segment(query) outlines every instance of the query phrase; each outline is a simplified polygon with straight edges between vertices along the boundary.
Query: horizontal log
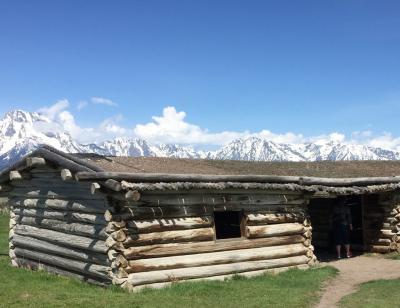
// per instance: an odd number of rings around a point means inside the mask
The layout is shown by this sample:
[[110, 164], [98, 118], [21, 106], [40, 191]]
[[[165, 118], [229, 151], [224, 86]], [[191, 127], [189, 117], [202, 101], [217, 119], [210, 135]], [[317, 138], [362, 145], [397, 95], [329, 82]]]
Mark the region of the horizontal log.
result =
[[304, 228], [303, 224], [295, 223], [284, 223], [280, 224], [260, 226], [246, 226], [245, 230], [246, 238], [250, 238], [271, 237], [276, 236], [288, 235], [301, 234], [305, 232], [305, 228]]
[[9, 180], [12, 181], [22, 181], [24, 178], [22, 174], [18, 171], [10, 171], [9, 174]]
[[106, 188], [116, 192], [120, 192], [122, 189], [121, 183], [112, 179], [109, 179], [102, 183], [102, 185]]
[[38, 157], [27, 157], [26, 159], [26, 163], [27, 167], [31, 167], [44, 166], [46, 165], [46, 160], [44, 158]]
[[253, 175], [207, 175], [191, 174], [145, 173], [104, 172], [79, 172], [75, 175], [77, 180], [103, 180], [112, 179], [120, 181], [123, 180], [134, 182], [193, 182], [197, 183], [202, 182], [245, 182], [268, 183], [292, 183], [304, 185], [346, 186], [364, 186], [376, 184], [383, 184], [396, 183], [400, 182], [400, 176], [386, 177], [335, 178], [306, 177], [288, 176]]
[[49, 219], [59, 220], [70, 223], [71, 222], [81, 222], [101, 225], [105, 225], [106, 223], [103, 215], [99, 214], [91, 214], [70, 212], [64, 211], [65, 212], [59, 211], [49, 210], [43, 209], [21, 208], [15, 208], [11, 211], [15, 214], [21, 217], [31, 217]]
[[61, 179], [64, 181], [69, 181], [73, 179], [73, 176], [70, 170], [68, 169], [62, 169], [61, 172]]
[[260, 276], [266, 274], [271, 274], [275, 275], [293, 268], [304, 270], [309, 268], [309, 265], [304, 264], [302, 265], [294, 266], [290, 266], [272, 269], [251, 271], [246, 272], [242, 272], [239, 274], [230, 274], [215, 276], [200, 278], [191, 279], [181, 281], [165, 282], [149, 284], [137, 286], [133, 286], [128, 283], [125, 279], [116, 280], [118, 284], [122, 284], [123, 288], [131, 292], [137, 292], [147, 288], [156, 289], [161, 289], [172, 285], [178, 283], [182, 282], [211, 281], [225, 281], [234, 277], [239, 276], [248, 278], [253, 277]]
[[305, 255], [308, 250], [302, 243], [296, 244], [280, 246], [265, 247], [250, 249], [227, 251], [208, 253], [202, 253], [194, 255], [189, 255], [166, 257], [154, 258], [138, 260], [132, 260], [128, 262], [128, 266], [124, 269], [128, 273], [148, 271], [155, 271], [168, 269], [194, 267], [206, 265], [227, 264], [238, 262], [273, 259], [301, 255]]
[[134, 173], [112, 172], [78, 172], [75, 176], [77, 180], [83, 181], [86, 180], [103, 180], [112, 179], [120, 181], [124, 180], [132, 182], [194, 182], [198, 183], [201, 182], [248, 182], [271, 183], [294, 183], [299, 180], [299, 177], [286, 176], [245, 175], [212, 175], [190, 174], [175, 174], [153, 173]]
[[373, 245], [372, 245], [368, 247], [368, 249], [370, 252], [383, 253], [388, 253], [392, 250], [390, 250], [390, 246]]
[[164, 219], [139, 220], [133, 221], [128, 221], [125, 226], [129, 229], [136, 230], [140, 233], [146, 233], [163, 231], [176, 230], [192, 229], [212, 226], [213, 222], [213, 218], [210, 216], [205, 216], [201, 217], [192, 217]]
[[164, 206], [168, 206], [179, 205], [184, 206], [215, 205], [213, 206], [222, 205], [227, 205], [231, 206], [235, 205], [239, 206], [262, 205], [300, 205], [305, 204], [305, 198], [300, 194], [296, 195], [292, 194], [291, 195], [279, 194], [254, 194], [254, 195], [246, 193], [242, 194], [207, 194], [203, 193], [199, 194], [194, 193], [189, 195], [181, 194], [177, 194], [173, 195], [169, 194], [145, 194], [143, 193], [140, 198], [140, 202], [132, 203], [133, 205]]
[[105, 232], [105, 227], [101, 225], [88, 224], [78, 223], [70, 223], [58, 220], [47, 219], [43, 218], [31, 217], [17, 217], [18, 224], [34, 226], [57, 231], [94, 238], [105, 240], [107, 238], [107, 234]]
[[300, 214], [292, 214], [288, 213], [282, 214], [263, 214], [259, 213], [261, 214], [250, 214], [246, 215], [246, 225], [259, 225], [283, 223], [304, 222], [305, 216]]
[[17, 257], [22, 259], [26, 259], [34, 260], [38, 262], [54, 266], [59, 267], [65, 270], [85, 274], [105, 280], [109, 280], [108, 271], [109, 271], [109, 267], [91, 263], [87, 262], [83, 262], [62, 257], [58, 256], [50, 255], [46, 253], [38, 252], [16, 247], [14, 251]]
[[205, 216], [212, 216], [215, 211], [242, 211], [245, 213], [261, 211], [264, 213], [268, 211], [271, 213], [300, 212], [304, 211], [300, 208], [289, 208], [288, 206], [280, 205], [259, 205], [248, 206], [232, 205], [226, 204], [228, 205], [222, 205], [180, 206], [176, 205], [166, 206], [146, 206], [124, 207], [120, 213], [115, 213], [107, 212], [106, 217], [107, 221], [138, 220], [169, 218], [194, 217]]
[[126, 222], [124, 221], [118, 222], [112, 221], [108, 223], [106, 227], [106, 231], [107, 233], [111, 233], [115, 231], [117, 231], [121, 229], [126, 227]]
[[64, 168], [71, 170], [73, 172], [85, 171], [87, 172], [100, 171], [101, 169], [93, 165], [82, 159], [73, 156], [63, 152], [57, 150], [53, 148], [46, 148], [46, 146], [40, 146], [42, 147], [35, 151], [35, 155], [40, 156], [46, 159], [46, 160]]
[[108, 202], [105, 200], [64, 200], [44, 198], [19, 198], [15, 197], [9, 199], [8, 203], [12, 206], [16, 207], [31, 208], [54, 209], [54, 210], [69, 211], [88, 213], [98, 213], [104, 215], [105, 211], [109, 208]]
[[13, 190], [13, 186], [5, 184], [1, 184], [0, 187], [0, 191], [1, 193], [5, 192], [5, 193], [9, 192]]
[[66, 234], [66, 233], [50, 230], [43, 229], [31, 226], [21, 225], [17, 225], [14, 229], [16, 234], [23, 236], [29, 236], [37, 239], [46, 241], [57, 244], [62, 246], [78, 248], [79, 249], [97, 252], [102, 253], [106, 253], [108, 249], [107, 248], [104, 241], [99, 240], [76, 235]]
[[131, 234], [123, 243], [124, 247], [145, 245], [166, 243], [175, 242], [203, 241], [210, 241], [214, 239], [214, 232], [213, 228], [202, 228], [185, 230], [169, 231], [156, 232], [152, 233], [138, 234]]
[[249, 271], [275, 268], [298, 265], [305, 264], [308, 262], [309, 258], [305, 256], [298, 256], [294, 257], [266, 260], [251, 261], [228, 264], [206, 266], [187, 268], [181, 268], [177, 269], [156, 271], [136, 273], [130, 274], [127, 281], [133, 286], [161, 282], [166, 282], [180, 280], [206, 277], [238, 273]]
[[39, 188], [26, 188], [16, 187], [7, 195], [10, 197], [38, 198], [49, 198], [65, 200], [104, 200], [103, 195], [92, 195], [86, 192], [81, 192], [73, 190], [48, 189], [44, 190]]
[[366, 241], [368, 244], [373, 245], [384, 246], [388, 246], [392, 243], [391, 239], [371, 239], [367, 238]]
[[100, 253], [90, 252], [69, 247], [66, 247], [54, 244], [44, 240], [39, 240], [35, 238], [26, 236], [21, 236], [16, 234], [13, 239], [13, 244], [17, 247], [41, 252], [46, 253], [50, 255], [57, 255], [86, 262], [90, 262], [96, 264], [102, 265], [109, 266], [109, 262], [108, 257], [105, 253]]
[[141, 196], [141, 195], [138, 191], [134, 190], [129, 190], [129, 191], [125, 193], [125, 199], [126, 199], [130, 201], [136, 202], [140, 200]]
[[187, 243], [158, 244], [154, 245], [132, 247], [124, 249], [121, 253], [128, 259], [135, 259], [148, 258], [172, 256], [188, 254], [193, 254], [209, 252], [213, 252], [243, 249], [249, 249], [261, 247], [267, 247], [281, 245], [301, 243], [306, 240], [300, 235], [292, 235], [288, 236], [255, 239], [249, 240], [245, 239], [213, 241], [209, 242]]
[[95, 277], [90, 277], [86, 274], [81, 274], [62, 269], [54, 266], [52, 266], [35, 261], [26, 259], [17, 258], [14, 260], [15, 266], [22, 267], [32, 270], [45, 270], [46, 272], [75, 279], [89, 283], [101, 286], [106, 286], [110, 284], [112, 280], [108, 279], [106, 280]]

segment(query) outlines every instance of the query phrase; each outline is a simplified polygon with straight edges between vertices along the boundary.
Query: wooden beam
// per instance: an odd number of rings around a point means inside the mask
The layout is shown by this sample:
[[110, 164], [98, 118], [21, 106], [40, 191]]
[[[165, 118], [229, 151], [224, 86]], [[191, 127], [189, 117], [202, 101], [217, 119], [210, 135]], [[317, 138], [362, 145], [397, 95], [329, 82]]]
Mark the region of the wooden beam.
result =
[[28, 167], [45, 166], [46, 164], [46, 160], [44, 158], [40, 157], [27, 157], [26, 160], [26, 166]]
[[68, 169], [62, 169], [61, 172], [61, 177], [63, 181], [68, 181], [73, 179], [73, 177], [71, 171]]

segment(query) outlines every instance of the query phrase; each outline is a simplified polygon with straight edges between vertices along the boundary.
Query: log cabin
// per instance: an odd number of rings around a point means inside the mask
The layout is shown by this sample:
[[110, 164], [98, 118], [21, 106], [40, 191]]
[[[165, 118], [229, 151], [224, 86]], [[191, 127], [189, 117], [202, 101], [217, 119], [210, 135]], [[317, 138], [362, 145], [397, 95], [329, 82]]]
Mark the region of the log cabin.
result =
[[303, 162], [249, 162], [140, 157], [108, 157], [92, 154], [67, 154], [47, 146], [42, 146], [0, 173], [0, 196], [7, 197], [10, 210], [9, 253], [12, 266], [44, 270], [101, 285], [115, 284], [132, 291], [147, 287], [159, 288], [180, 281], [206, 279], [225, 279], [237, 274], [251, 276], [267, 272], [277, 272], [292, 268], [307, 268], [317, 262], [316, 250], [331, 247], [329, 221], [332, 208], [339, 198], [347, 198], [352, 211], [355, 228], [352, 238], [354, 246], [363, 251], [385, 253], [399, 250], [400, 210], [400, 162], [393, 161]]

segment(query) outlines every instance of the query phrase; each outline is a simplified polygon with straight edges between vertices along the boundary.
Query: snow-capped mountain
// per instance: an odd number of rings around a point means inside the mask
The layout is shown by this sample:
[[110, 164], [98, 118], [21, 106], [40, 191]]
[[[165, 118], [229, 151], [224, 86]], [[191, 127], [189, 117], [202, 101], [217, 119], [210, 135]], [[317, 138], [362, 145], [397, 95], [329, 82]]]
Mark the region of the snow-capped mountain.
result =
[[0, 121], [0, 170], [33, 150], [40, 144], [47, 144], [65, 152], [74, 153], [95, 153], [110, 156], [143, 156], [187, 158], [229, 159], [253, 161], [309, 161], [332, 160], [400, 160], [400, 152], [366, 146], [358, 144], [348, 144], [336, 142], [322, 143], [283, 144], [255, 137], [244, 138], [235, 140], [215, 151], [199, 151], [189, 146], [183, 146], [172, 144], [162, 144], [156, 145], [148, 143], [146, 140], [121, 137], [95, 144], [81, 144], [73, 139], [69, 133], [54, 129], [57, 125], [43, 115], [33, 112], [27, 112], [18, 110], [7, 113]]

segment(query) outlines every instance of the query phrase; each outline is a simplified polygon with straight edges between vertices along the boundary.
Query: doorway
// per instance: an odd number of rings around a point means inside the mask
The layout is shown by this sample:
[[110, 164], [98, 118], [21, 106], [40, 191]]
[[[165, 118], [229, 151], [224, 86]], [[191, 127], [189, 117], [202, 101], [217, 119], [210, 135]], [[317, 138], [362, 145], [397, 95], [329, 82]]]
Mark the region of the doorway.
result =
[[[319, 260], [328, 260], [336, 257], [333, 235], [332, 224], [332, 215], [334, 206], [341, 202], [339, 198], [317, 198], [315, 199], [311, 199], [308, 208], [312, 226], [312, 245], [314, 246], [316, 255]], [[353, 229], [350, 233], [350, 242], [353, 253], [359, 254], [363, 252], [364, 246], [363, 221], [363, 207], [362, 198], [359, 196], [345, 196], [345, 202], [350, 210]]]

